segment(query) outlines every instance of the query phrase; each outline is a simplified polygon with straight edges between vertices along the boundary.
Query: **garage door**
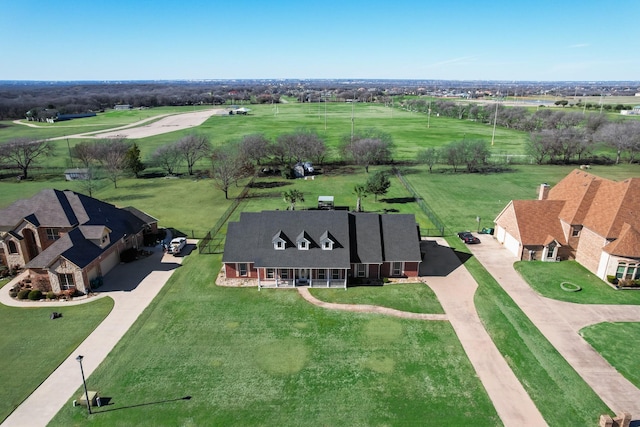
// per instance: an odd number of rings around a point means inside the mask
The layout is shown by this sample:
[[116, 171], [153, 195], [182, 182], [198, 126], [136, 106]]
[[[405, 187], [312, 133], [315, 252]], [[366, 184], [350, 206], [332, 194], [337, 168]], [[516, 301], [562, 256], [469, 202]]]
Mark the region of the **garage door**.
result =
[[521, 257], [520, 243], [512, 236], [508, 233], [505, 233], [505, 237], [504, 246], [513, 254], [517, 257]]
[[496, 231], [496, 238], [499, 243], [504, 244], [506, 231], [504, 228], [499, 226]]
[[117, 251], [114, 251], [108, 256], [100, 262], [100, 266], [102, 273], [103, 277], [104, 276], [114, 267], [119, 263], [119, 256]]

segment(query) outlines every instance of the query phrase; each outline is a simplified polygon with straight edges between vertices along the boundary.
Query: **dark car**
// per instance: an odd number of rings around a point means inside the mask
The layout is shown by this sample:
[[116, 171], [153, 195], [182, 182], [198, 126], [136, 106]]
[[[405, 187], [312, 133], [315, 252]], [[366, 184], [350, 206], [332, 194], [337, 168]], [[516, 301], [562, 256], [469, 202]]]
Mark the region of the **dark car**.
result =
[[480, 239], [472, 235], [470, 231], [466, 231], [464, 232], [459, 232], [458, 235], [459, 237], [464, 243], [469, 244], [476, 244], [480, 243]]

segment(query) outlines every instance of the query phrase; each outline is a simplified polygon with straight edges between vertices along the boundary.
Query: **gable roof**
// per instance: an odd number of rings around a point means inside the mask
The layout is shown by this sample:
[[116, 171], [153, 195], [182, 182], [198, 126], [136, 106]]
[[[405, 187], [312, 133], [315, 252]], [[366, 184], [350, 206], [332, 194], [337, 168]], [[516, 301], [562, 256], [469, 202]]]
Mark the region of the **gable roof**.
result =
[[612, 255], [636, 258], [640, 258], [640, 232], [632, 228], [629, 224], [625, 223], [622, 227], [619, 238], [610, 243], [603, 248], [604, 251]]
[[518, 227], [521, 243], [526, 246], [543, 246], [555, 240], [561, 245], [567, 245], [559, 218], [559, 216], [566, 202], [554, 200], [512, 200], [513, 211], [517, 220]]
[[[224, 252], [223, 262], [253, 262], [256, 267], [285, 268], [350, 268], [351, 263], [379, 264], [385, 261], [420, 261], [419, 237], [414, 216], [409, 214], [384, 215], [367, 213], [352, 213], [345, 211], [279, 211], [245, 212], [241, 213], [240, 222], [229, 222]], [[286, 236], [304, 237], [313, 242], [318, 242], [329, 237], [334, 243], [332, 250], [323, 250], [315, 243], [310, 250], [299, 250], [293, 244], [282, 250], [274, 250], [273, 245], [274, 238], [286, 238]]]

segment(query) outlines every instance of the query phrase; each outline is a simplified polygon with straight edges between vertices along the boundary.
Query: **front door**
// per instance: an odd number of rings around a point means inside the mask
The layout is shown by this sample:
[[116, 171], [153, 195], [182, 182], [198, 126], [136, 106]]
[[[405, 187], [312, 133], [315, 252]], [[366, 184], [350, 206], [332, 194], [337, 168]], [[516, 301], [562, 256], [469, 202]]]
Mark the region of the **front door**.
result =
[[298, 269], [298, 284], [301, 285], [307, 285], [308, 283], [309, 273], [309, 269]]

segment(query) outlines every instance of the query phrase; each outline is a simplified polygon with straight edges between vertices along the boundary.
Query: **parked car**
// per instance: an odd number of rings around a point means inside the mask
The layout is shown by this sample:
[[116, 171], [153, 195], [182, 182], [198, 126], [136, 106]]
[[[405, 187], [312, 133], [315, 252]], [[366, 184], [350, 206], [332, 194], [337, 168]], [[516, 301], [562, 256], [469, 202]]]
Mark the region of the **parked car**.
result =
[[472, 233], [468, 231], [458, 232], [459, 239], [460, 238], [464, 243], [469, 244], [476, 244], [481, 243], [480, 239], [472, 235]]
[[179, 254], [186, 245], [186, 238], [184, 237], [179, 237], [171, 240], [171, 241], [168, 248], [168, 252], [174, 254], [174, 255]]

